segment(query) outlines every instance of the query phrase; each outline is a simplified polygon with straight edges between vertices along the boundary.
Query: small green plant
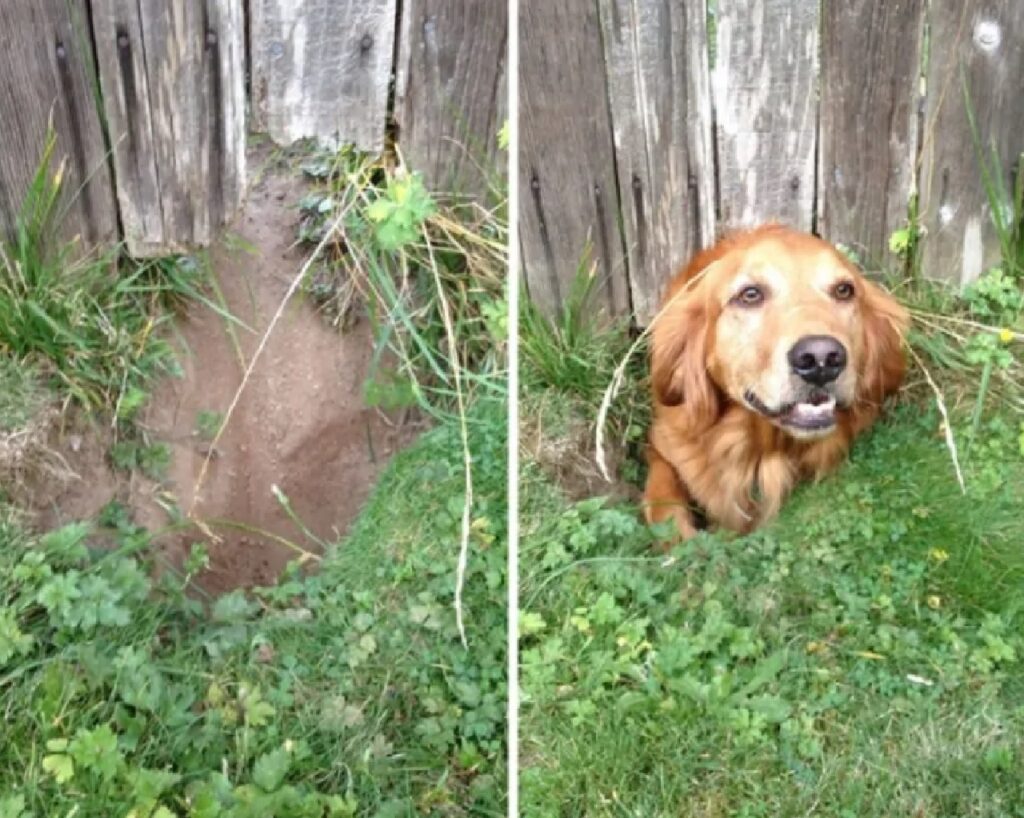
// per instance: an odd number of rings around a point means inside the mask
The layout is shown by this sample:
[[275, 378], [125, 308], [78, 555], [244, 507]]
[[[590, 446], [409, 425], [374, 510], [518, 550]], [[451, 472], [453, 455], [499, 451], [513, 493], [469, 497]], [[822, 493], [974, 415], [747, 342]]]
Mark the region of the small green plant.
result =
[[916, 241], [916, 234], [913, 228], [909, 226], [904, 228], [899, 228], [892, 233], [889, 238], [889, 248], [891, 252], [901, 258], [906, 258], [910, 253]]
[[366, 215], [373, 227], [374, 241], [381, 250], [394, 251], [420, 240], [424, 223], [436, 210], [436, 205], [424, 186], [421, 177], [415, 173], [401, 178], [389, 178], [386, 185], [380, 194], [366, 210]]
[[223, 422], [223, 414], [216, 411], [202, 410], [197, 413], [195, 430], [197, 435], [201, 440], [210, 441], [214, 439], [218, 432]]
[[165, 443], [153, 443], [149, 444], [133, 439], [118, 441], [112, 447], [110, 453], [111, 463], [118, 469], [125, 471], [139, 470], [150, 478], [158, 481], [164, 478], [171, 461], [171, 454], [170, 449]]
[[965, 355], [968, 362], [981, 368], [981, 374], [977, 389], [977, 395], [970, 422], [969, 441], [973, 441], [979, 430], [986, 399], [988, 395], [993, 373], [1000, 371], [1005, 372], [1013, 366], [1015, 359], [1008, 345], [1013, 336], [1008, 330], [998, 334], [988, 333], [976, 333], [970, 340]]
[[1013, 324], [1019, 320], [1024, 309], [1024, 290], [1021, 279], [1008, 276], [1001, 267], [994, 267], [965, 288], [963, 296], [971, 311], [978, 319], [1002, 325]]

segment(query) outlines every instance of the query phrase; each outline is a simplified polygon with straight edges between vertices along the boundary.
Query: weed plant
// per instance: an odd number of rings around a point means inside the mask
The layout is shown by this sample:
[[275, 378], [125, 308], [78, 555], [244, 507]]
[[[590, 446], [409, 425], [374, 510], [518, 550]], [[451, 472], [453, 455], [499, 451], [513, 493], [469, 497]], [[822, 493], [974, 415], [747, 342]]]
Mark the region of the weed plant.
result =
[[420, 176], [387, 160], [372, 160], [363, 155], [346, 151], [312, 156], [302, 167], [316, 182], [315, 189], [298, 204], [303, 215], [299, 239], [317, 243], [332, 226], [338, 228], [325, 260], [312, 274], [305, 287], [335, 323], [344, 325], [354, 309], [365, 308], [373, 324], [375, 337], [374, 374], [367, 385], [367, 402], [388, 407], [414, 404], [437, 418], [451, 417], [457, 402], [456, 368], [468, 395], [502, 400], [506, 398], [507, 282], [507, 215], [502, 181], [496, 179], [485, 198], [429, 193]]

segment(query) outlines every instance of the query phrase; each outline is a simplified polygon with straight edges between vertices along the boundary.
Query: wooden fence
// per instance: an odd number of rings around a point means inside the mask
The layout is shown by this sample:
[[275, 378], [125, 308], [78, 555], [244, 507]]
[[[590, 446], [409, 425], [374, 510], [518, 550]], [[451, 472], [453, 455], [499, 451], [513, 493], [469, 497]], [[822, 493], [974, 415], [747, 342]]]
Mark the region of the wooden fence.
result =
[[956, 3], [915, 0], [566, 0], [521, 0], [520, 155], [520, 224], [524, 273], [532, 299], [552, 310], [564, 299], [587, 247], [599, 271], [601, 304], [613, 314], [633, 313], [642, 324], [652, 317], [663, 285], [681, 263], [725, 229], [778, 219], [851, 247], [868, 265], [893, 266], [887, 238], [908, 221], [908, 201], [917, 192], [924, 274], [963, 285], [998, 260], [999, 251], [968, 116], [968, 97], [985, 151], [996, 150], [1005, 179], [1014, 175], [1024, 148], [1024, 3], [1019, 0], [965, 0]]
[[310, 137], [332, 147], [349, 142], [366, 151], [381, 151], [389, 125], [394, 125], [407, 163], [438, 189], [481, 194], [497, 161], [496, 135], [506, 114], [504, 70], [508, 7], [504, 0], [116, 0], [3, 0], [0, 4], [0, 233], [9, 233], [38, 160], [51, 116], [58, 135], [58, 153], [67, 159], [65, 237], [80, 236], [89, 246], [124, 239], [131, 254], [151, 257], [207, 245], [244, 198], [247, 130], [264, 130], [282, 145]]

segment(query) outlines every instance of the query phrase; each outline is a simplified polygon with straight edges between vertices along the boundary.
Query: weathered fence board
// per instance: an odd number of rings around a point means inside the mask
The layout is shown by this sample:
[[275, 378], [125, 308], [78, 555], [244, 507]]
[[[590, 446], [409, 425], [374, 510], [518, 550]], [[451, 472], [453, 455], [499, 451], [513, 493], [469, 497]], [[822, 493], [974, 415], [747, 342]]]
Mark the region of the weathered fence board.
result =
[[411, 168], [422, 172], [433, 189], [470, 194], [483, 194], [498, 179], [504, 179], [504, 155], [497, 151], [497, 135], [506, 114], [507, 87], [504, 69], [508, 36], [508, 4], [494, 0], [408, 0], [403, 4], [394, 117], [398, 127], [398, 142]]
[[618, 209], [613, 146], [600, 30], [596, 4], [590, 0], [522, 0], [520, 7], [520, 210], [523, 273], [532, 299], [547, 310], [556, 309], [568, 294], [588, 243], [600, 278], [594, 291], [597, 305], [619, 314], [629, 307], [622, 239], [618, 226]]
[[313, 138], [330, 147], [350, 143], [363, 150], [376, 152], [383, 149], [389, 87], [393, 63], [397, 0], [250, 0], [250, 45], [252, 78], [252, 112], [255, 130], [266, 131], [277, 143], [288, 144], [303, 138]]
[[918, 143], [918, 107], [925, 1], [921, 0], [845, 0], [841, 3], [823, 3], [818, 195], [819, 231], [825, 238], [851, 246], [869, 265], [876, 267], [888, 259], [888, 236], [907, 222], [909, 198], [912, 192]]
[[210, 242], [214, 230], [230, 216], [242, 197], [245, 167], [244, 90], [244, 31], [241, 0], [212, 0], [170, 4], [152, 0], [93, 0], [93, 21], [102, 90], [112, 143], [119, 205], [128, 249], [135, 256], [151, 256], [183, 251]]
[[69, 3], [64, 0], [46, 0], [42, 2], [0, 2], [0, 149], [0, 235], [12, 230], [30, 179], [39, 163], [51, 112], [57, 136], [56, 160], [67, 159], [64, 183], [67, 210], [62, 228], [62, 237], [69, 239], [79, 234], [86, 246], [114, 239], [116, 227], [116, 213], [104, 142], [92, 82], [94, 69], [84, 2]]
[[713, 159], [705, 0], [658, 0], [641, 4], [631, 0], [600, 0], [610, 104], [633, 309], [639, 321], [646, 322], [655, 314], [663, 285], [682, 263], [713, 239], [715, 229]]
[[719, 0], [717, 11], [716, 64], [712, 72], [718, 157], [719, 215], [726, 227], [748, 226], [765, 220], [780, 219], [802, 229], [811, 229], [815, 202], [815, 155], [817, 120], [816, 92], [818, 71], [819, 2], [787, 0]]
[[1024, 148], [1024, 4], [1018, 0], [971, 0], [961, 3], [932, 3], [930, 15], [931, 32], [922, 161], [921, 203], [922, 223], [926, 233], [923, 245], [922, 268], [925, 275], [966, 285], [999, 259], [999, 245], [992, 226], [992, 215], [983, 185], [977, 147], [970, 127], [965, 92], [966, 83], [982, 149], [990, 162], [994, 145], [1004, 179], [1009, 179]]

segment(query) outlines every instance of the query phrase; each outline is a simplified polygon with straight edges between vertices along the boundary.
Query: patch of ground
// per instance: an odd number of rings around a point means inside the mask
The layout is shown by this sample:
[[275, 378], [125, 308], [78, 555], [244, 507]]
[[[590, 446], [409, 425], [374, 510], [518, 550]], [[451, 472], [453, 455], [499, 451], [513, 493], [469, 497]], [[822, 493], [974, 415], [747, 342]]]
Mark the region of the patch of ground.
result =
[[614, 432], [606, 435], [604, 442], [604, 461], [611, 482], [604, 477], [597, 460], [595, 432], [595, 422], [586, 411], [562, 394], [553, 397], [528, 396], [520, 412], [520, 449], [525, 461], [535, 464], [550, 481], [559, 487], [568, 500], [577, 501], [595, 497], [605, 497], [615, 501], [639, 502], [641, 494], [637, 486], [627, 479], [624, 473], [633, 464], [630, 450]]
[[[303, 195], [304, 182], [293, 171], [268, 167], [258, 177], [239, 216], [210, 254], [210, 262], [228, 310], [248, 326], [229, 332], [229, 323], [210, 309], [195, 305], [175, 324], [183, 377], [160, 383], [142, 420], [152, 439], [167, 443], [172, 455], [166, 477], [159, 486], [134, 474], [130, 479], [113, 474], [106, 462], [107, 443], [100, 432], [77, 433], [77, 448], [65, 434], [60, 450], [80, 477], [51, 500], [51, 522], [92, 516], [113, 497], [126, 498], [139, 523], [156, 532], [170, 524], [169, 504], [206, 522], [222, 541], [208, 544], [212, 564], [199, 583], [210, 592], [271, 583], [296, 552], [274, 540], [275, 535], [316, 553], [323, 549], [316, 541], [333, 542], [346, 532], [390, 456], [419, 432], [417, 425], [363, 405], [363, 385], [370, 371], [373, 338], [364, 319], [342, 334], [325, 324], [307, 298], [298, 297], [287, 309], [268, 342], [226, 430], [212, 453], [202, 426], [223, 417], [241, 381], [243, 370], [308, 252], [294, 243], [299, 215], [294, 205]], [[197, 528], [158, 538], [159, 545], [174, 564], [180, 562], [194, 542], [206, 540]], [[306, 536], [273, 495], [275, 484], [289, 498], [293, 511], [316, 539]], [[204, 484], [196, 484], [208, 452], [211, 459]], [[223, 520], [246, 529], [229, 528], [214, 522]]]

